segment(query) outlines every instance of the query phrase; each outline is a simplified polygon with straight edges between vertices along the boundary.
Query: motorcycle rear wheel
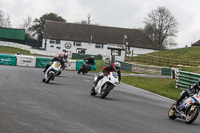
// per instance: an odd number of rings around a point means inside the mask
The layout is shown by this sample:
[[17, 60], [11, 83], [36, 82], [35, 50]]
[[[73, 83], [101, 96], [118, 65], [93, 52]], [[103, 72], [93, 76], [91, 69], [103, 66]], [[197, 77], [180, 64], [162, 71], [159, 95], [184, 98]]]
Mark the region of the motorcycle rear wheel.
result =
[[191, 105], [190, 109], [187, 110], [189, 111], [187, 111], [185, 120], [187, 124], [191, 124], [198, 116], [199, 112], [199, 107], [197, 107], [195, 106], [193, 111], [191, 113], [190, 110], [192, 106]]
[[169, 110], [168, 115], [169, 118], [172, 119], [176, 119], [175, 112], [176, 114], [175, 108], [176, 104], [173, 104]]

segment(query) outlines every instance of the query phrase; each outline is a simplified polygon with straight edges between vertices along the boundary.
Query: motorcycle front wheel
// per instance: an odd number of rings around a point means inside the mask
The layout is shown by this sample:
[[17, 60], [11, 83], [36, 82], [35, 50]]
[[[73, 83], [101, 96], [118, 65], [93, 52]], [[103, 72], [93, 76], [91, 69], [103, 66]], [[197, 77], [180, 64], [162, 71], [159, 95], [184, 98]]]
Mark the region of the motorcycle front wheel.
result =
[[77, 73], [80, 74], [82, 72], [82, 68], [80, 68]]
[[192, 109], [191, 111], [191, 107], [193, 106], [191, 106], [186, 113], [186, 117], [185, 120], [187, 124], [191, 124], [198, 116], [199, 112], [199, 107], [195, 106], [193, 111]]
[[103, 88], [101, 94], [101, 96], [99, 97], [104, 98], [108, 95], [112, 88], [106, 84]]
[[50, 83], [48, 82], [53, 78], [54, 74], [53, 73], [49, 73], [48, 76], [46, 83]]
[[173, 104], [169, 110], [168, 115], [169, 118], [171, 119], [175, 119], [176, 118], [175, 113], [176, 112], [175, 109], [176, 104]]
[[94, 96], [98, 93], [95, 92], [95, 88], [93, 86], [90, 93], [93, 97]]

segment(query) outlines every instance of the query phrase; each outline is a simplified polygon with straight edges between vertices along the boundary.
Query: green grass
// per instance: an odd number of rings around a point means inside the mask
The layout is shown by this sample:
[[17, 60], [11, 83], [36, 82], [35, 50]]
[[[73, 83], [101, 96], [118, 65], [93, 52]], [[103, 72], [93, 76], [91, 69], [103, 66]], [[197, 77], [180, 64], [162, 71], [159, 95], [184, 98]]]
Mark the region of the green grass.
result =
[[21, 54], [26, 55], [31, 55], [30, 51], [24, 50], [17, 48], [10, 47], [6, 46], [0, 46], [0, 52], [3, 53], [11, 53], [15, 54], [19, 51]]
[[185, 60], [192, 61], [200, 61], [200, 47], [185, 47], [187, 48], [183, 48], [168, 50], [161, 51], [150, 53], [148, 54], [151, 55], [161, 57], [175, 59]]
[[148, 91], [164, 96], [172, 99], [177, 100], [178, 97], [180, 97], [180, 92], [182, 91], [176, 88], [175, 87], [175, 81], [174, 79], [156, 78], [151, 78], [139, 77], [127, 76], [123, 76], [121, 81], [124, 83], [140, 88], [141, 88]]
[[97, 67], [96, 65], [96, 71], [94, 72], [102, 72], [103, 66], [103, 60], [96, 60]]
[[0, 46], [0, 53], [16, 54], [18, 52], [24, 55], [29, 55], [38, 56], [51, 57], [53, 56], [40, 55], [36, 54], [31, 54], [30, 51], [25, 50], [17, 48], [5, 46]]

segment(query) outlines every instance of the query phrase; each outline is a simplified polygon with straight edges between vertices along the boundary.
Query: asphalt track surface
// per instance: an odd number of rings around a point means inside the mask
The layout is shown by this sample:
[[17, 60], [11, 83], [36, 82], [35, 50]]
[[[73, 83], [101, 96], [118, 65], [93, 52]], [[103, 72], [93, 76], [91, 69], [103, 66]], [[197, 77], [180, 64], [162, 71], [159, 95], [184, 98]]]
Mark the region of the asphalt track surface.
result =
[[48, 84], [42, 82], [43, 75], [42, 70], [44, 69], [36, 68], [21, 67], [1, 65], [0, 68], [0, 133], [192, 133], [199, 133], [200, 127], [200, 117], [193, 123], [189, 125], [180, 119], [172, 120], [168, 119], [168, 109], [174, 101], [163, 97], [122, 83], [115, 88], [108, 96], [107, 98], [103, 99], [97, 96], [90, 96], [90, 90], [92, 86], [93, 74], [91, 73], [84, 75], [78, 75], [76, 71], [63, 71], [62, 75], [58, 77], [52, 82]]

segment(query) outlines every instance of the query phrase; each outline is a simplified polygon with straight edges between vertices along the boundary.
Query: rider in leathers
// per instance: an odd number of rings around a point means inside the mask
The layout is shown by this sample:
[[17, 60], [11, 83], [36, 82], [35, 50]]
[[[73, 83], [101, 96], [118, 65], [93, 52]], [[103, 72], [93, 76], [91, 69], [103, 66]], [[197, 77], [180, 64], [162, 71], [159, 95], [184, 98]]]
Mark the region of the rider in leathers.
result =
[[46, 65], [46, 66], [43, 72], [45, 73], [47, 69], [51, 66], [54, 61], [59, 61], [61, 64], [61, 70], [62, 68], [63, 67], [65, 62], [63, 61], [64, 55], [62, 52], [61, 55], [60, 53], [58, 57], [54, 57], [51, 61], [50, 59], [50, 63]]
[[121, 71], [120, 73], [121, 64], [118, 62], [114, 62], [116, 63], [113, 63], [110, 65], [103, 68], [103, 74], [102, 74], [99, 76], [98, 77], [96, 81], [94, 82], [95, 86], [97, 85], [98, 81], [102, 79], [105, 75], [109, 75], [111, 71], [112, 73], [114, 71], [118, 73], [119, 79], [119, 83], [121, 79]]
[[83, 60], [85, 61], [88, 66], [89, 64], [89, 70], [87, 71], [91, 70], [91, 65], [92, 67], [95, 63], [95, 58], [96, 57], [93, 56], [89, 57]]
[[193, 95], [197, 93], [198, 93], [199, 90], [200, 92], [200, 80], [192, 86], [191, 87], [190, 89], [189, 87], [187, 91], [183, 91], [183, 92], [181, 96], [181, 98], [180, 96], [176, 103], [176, 108], [177, 108], [182, 100], [186, 97], [192, 96]]

